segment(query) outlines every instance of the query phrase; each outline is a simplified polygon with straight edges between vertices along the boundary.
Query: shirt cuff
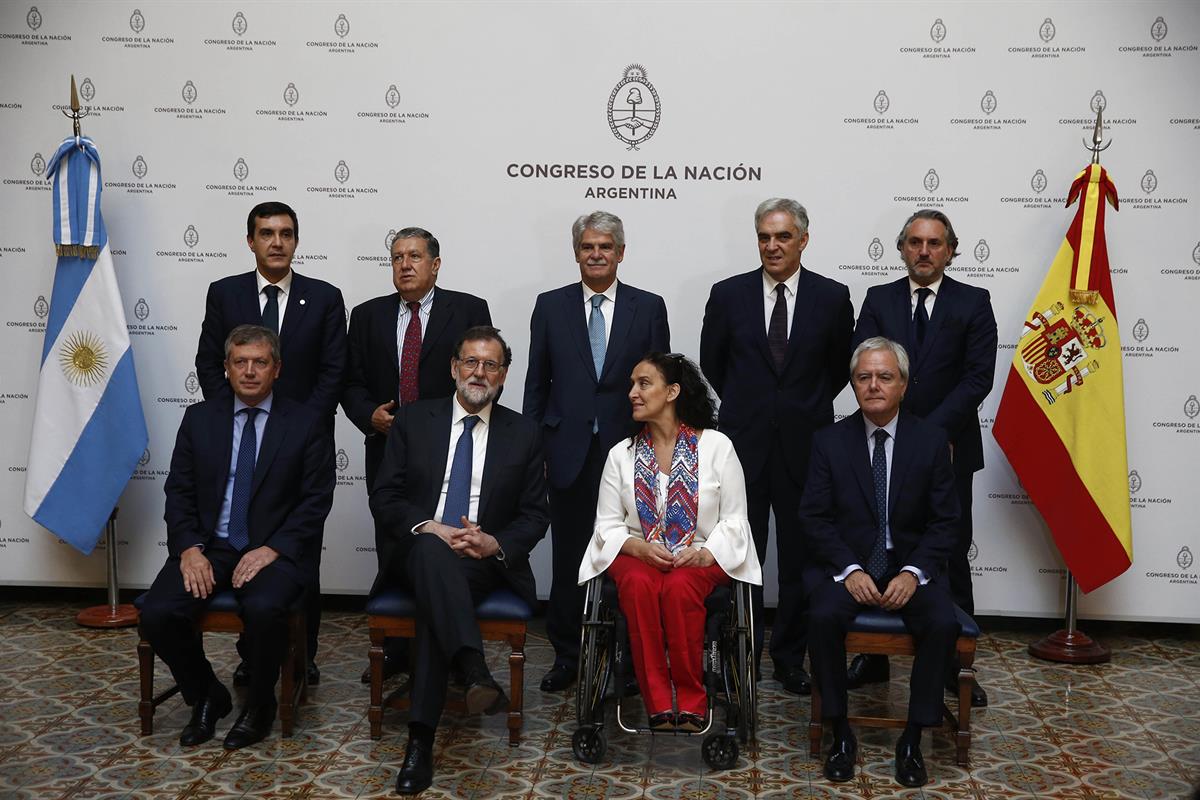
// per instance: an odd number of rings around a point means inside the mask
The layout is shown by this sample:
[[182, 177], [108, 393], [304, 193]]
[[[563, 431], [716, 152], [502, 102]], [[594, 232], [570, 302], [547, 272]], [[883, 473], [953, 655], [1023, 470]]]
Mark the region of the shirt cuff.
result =
[[833, 580], [838, 583], [842, 583], [851, 574], [855, 571], [864, 569], [859, 564], [855, 563], [850, 565], [838, 575], [834, 576]]
[[929, 579], [922, 570], [910, 565], [906, 565], [900, 570], [911, 573], [918, 579], [919, 585], [926, 585], [929, 581]]
[[434, 522], [436, 520], [429, 519], [415, 525], [411, 530], [411, 533], [416, 534], [420, 534], [426, 532], [420, 529], [427, 524]]

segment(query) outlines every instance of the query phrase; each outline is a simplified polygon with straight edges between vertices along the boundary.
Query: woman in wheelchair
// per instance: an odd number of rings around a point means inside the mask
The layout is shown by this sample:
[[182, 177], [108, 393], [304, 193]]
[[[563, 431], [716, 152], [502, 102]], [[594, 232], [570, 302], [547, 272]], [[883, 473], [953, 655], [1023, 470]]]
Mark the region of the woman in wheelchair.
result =
[[[706, 598], [713, 588], [737, 580], [761, 585], [761, 572], [749, 526], [743, 472], [730, 439], [715, 429], [715, 405], [698, 367], [680, 354], [651, 353], [635, 366], [629, 394], [635, 421], [643, 424], [639, 433], [609, 451], [600, 487], [594, 533], [579, 570], [581, 584], [606, 571], [618, 587], [620, 608], [627, 618], [634, 668], [653, 730], [702, 731], [706, 725], [707, 697], [702, 681]], [[672, 703], [672, 687], [678, 704]]]

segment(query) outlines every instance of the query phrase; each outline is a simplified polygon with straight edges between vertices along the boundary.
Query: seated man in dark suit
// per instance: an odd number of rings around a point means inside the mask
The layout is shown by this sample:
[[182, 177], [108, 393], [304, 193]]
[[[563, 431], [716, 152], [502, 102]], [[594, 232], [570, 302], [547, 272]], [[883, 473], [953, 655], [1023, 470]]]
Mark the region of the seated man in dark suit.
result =
[[897, 744], [895, 774], [901, 785], [920, 786], [928, 780], [920, 748], [921, 728], [941, 725], [942, 689], [948, 658], [960, 631], [944, 568], [954, 539], [959, 511], [945, 431], [900, 409], [910, 370], [904, 347], [880, 336], [859, 343], [850, 362], [850, 379], [861, 410], [815, 434], [808, 477], [799, 513], [812, 561], [803, 574], [810, 601], [810, 649], [814, 680], [821, 693], [822, 710], [835, 736], [823, 769], [832, 782], [852, 779], [858, 744], [847, 722], [846, 627], [863, 607], [874, 606], [900, 613], [916, 641], [907, 724]]
[[383, 461], [369, 502], [377, 525], [391, 536], [418, 609], [408, 746], [395, 788], [402, 794], [415, 794], [431, 786], [433, 772], [432, 745], [445, 700], [448, 673], [453, 669], [467, 684], [466, 703], [469, 711], [495, 713], [507, 706], [507, 699], [488, 671], [473, 609], [496, 588], [507, 587], [531, 605], [536, 599], [534, 577], [528, 562], [529, 553], [545, 534], [549, 520], [539, 427], [531, 420], [494, 402], [506, 378], [512, 352], [494, 327], [477, 325], [461, 334], [448, 366], [457, 386], [453, 397], [415, 402], [398, 408], [388, 434]]
[[286, 645], [288, 610], [310, 584], [324, 522], [331, 507], [334, 489], [332, 444], [322, 414], [272, 391], [281, 369], [278, 337], [270, 329], [244, 324], [235, 328], [225, 340], [225, 367], [233, 393], [189, 406], [180, 427], [165, 488], [168, 559], [148, 592], [141, 615], [141, 627], [154, 650], [168, 666], [193, 713], [179, 740], [186, 747], [212, 739], [217, 721], [232, 710], [231, 697], [206, 658], [194, 623], [212, 594], [232, 588], [236, 593], [245, 630], [245, 653], [251, 676], [245, 707], [223, 742], [233, 750], [260, 741], [270, 732], [276, 713], [275, 687]]

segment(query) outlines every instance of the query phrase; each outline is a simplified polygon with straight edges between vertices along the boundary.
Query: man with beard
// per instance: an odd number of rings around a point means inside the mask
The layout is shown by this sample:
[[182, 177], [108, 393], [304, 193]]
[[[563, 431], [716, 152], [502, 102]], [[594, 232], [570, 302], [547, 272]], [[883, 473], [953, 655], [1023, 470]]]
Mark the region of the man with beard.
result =
[[420, 401], [399, 407], [389, 430], [383, 460], [370, 502], [377, 526], [393, 540], [417, 607], [409, 740], [395, 789], [401, 794], [416, 794], [431, 786], [433, 771], [432, 745], [445, 700], [448, 674], [453, 670], [464, 678], [468, 711], [493, 714], [507, 707], [507, 698], [488, 671], [474, 609], [491, 591], [505, 586], [531, 605], [536, 601], [535, 581], [528, 562], [529, 553], [545, 534], [549, 519], [539, 427], [531, 420], [495, 403], [511, 362], [511, 352], [496, 328], [476, 325], [461, 334], [449, 365], [457, 389], [453, 397]]

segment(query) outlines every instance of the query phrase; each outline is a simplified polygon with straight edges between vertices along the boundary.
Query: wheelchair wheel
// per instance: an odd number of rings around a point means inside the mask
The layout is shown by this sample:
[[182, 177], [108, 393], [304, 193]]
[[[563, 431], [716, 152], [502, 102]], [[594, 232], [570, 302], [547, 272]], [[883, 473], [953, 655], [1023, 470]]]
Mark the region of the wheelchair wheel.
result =
[[575, 756], [579, 761], [589, 764], [597, 764], [603, 759], [606, 751], [606, 738], [602, 728], [595, 726], [583, 726], [576, 730], [572, 738], [572, 749]]
[[736, 736], [721, 734], [710, 734], [703, 740], [702, 751], [702, 756], [705, 763], [713, 770], [724, 770], [733, 767], [738, 760], [739, 748]]
[[595, 586], [589, 585], [585, 609], [585, 617], [582, 628], [575, 700], [576, 704], [576, 721], [582, 728], [603, 723], [603, 708], [604, 692], [611, 670], [611, 629], [600, 622], [598, 584], [594, 578]]

